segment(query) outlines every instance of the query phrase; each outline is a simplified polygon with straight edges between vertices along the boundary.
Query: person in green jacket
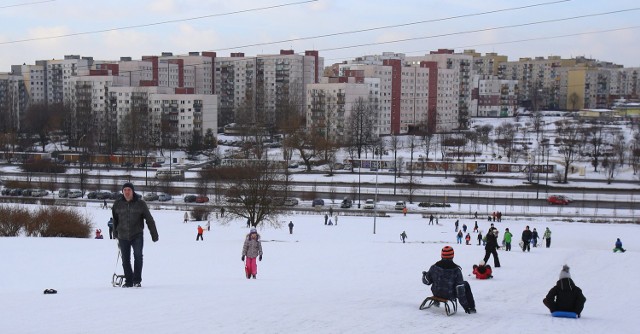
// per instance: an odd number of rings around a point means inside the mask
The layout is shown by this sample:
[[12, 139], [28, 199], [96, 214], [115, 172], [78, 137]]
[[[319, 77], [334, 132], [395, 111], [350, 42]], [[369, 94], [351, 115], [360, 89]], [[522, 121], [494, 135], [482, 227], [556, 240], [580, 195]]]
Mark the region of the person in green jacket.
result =
[[503, 239], [504, 241], [505, 247], [505, 251], [509, 251], [511, 250], [512, 234], [509, 230], [509, 228], [506, 228], [505, 231]]
[[551, 232], [549, 228], [547, 226], [546, 229], [543, 235], [543, 239], [545, 239], [546, 243], [546, 248], [550, 248], [551, 240]]

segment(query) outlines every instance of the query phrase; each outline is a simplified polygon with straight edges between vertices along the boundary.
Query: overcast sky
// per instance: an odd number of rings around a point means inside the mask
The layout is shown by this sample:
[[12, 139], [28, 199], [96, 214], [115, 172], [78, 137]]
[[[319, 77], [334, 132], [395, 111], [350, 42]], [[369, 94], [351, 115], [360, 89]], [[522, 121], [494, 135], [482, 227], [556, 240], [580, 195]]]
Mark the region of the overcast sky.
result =
[[[0, 72], [9, 72], [11, 64], [31, 64], [40, 59], [60, 59], [69, 54], [93, 57], [97, 60], [116, 60], [123, 55], [138, 59], [145, 55], [157, 55], [163, 52], [185, 54], [191, 51], [217, 51], [219, 56], [228, 56], [230, 52], [244, 52], [247, 56], [278, 53], [280, 49], [319, 50], [327, 65], [354, 57], [388, 51], [415, 56], [440, 48], [450, 48], [458, 52], [472, 48], [481, 53], [492, 52], [508, 56], [510, 60], [526, 57], [557, 55], [564, 58], [583, 56], [614, 62], [629, 67], [640, 67], [640, 22], [640, 5], [631, 0], [602, 1], [598, 0], [528, 0], [524, 1], [494, 0], [472, 1], [450, 0], [398, 0], [394, 1], [366, 0], [242, 0], [236, 1], [178, 0], [111, 0], [107, 2], [79, 0], [0, 0]], [[604, 15], [591, 16], [615, 11], [621, 12]]]

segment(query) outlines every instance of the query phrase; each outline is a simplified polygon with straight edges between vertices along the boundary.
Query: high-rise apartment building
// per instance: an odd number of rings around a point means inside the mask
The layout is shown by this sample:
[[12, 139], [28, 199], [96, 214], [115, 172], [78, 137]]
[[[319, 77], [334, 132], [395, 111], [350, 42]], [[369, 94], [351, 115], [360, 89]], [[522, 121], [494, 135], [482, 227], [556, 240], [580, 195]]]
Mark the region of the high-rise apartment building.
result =
[[252, 57], [247, 57], [242, 53], [233, 53], [228, 57], [216, 57], [215, 62], [214, 91], [220, 96], [219, 113], [219, 121], [221, 125], [237, 122], [246, 123], [261, 124], [266, 127], [278, 126], [278, 110], [290, 106], [295, 106], [299, 114], [303, 114], [306, 103], [306, 85], [319, 82], [319, 77], [322, 73], [323, 61], [316, 51], [306, 51], [304, 55], [295, 54], [293, 50], [281, 50], [280, 54], [274, 55], [260, 55]]

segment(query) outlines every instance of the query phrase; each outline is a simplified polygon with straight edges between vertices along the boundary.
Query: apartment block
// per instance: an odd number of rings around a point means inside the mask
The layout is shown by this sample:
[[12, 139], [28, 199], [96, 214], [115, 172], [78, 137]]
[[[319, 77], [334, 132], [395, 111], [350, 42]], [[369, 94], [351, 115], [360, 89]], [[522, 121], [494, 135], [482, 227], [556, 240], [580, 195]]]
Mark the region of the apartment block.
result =
[[26, 111], [28, 104], [28, 95], [25, 82], [23, 76], [11, 73], [0, 73], [0, 131], [7, 132], [17, 131], [20, 130], [20, 120]]
[[472, 98], [470, 110], [471, 117], [513, 117], [518, 107], [518, 80], [502, 80], [494, 75], [473, 75], [473, 82]]
[[299, 114], [305, 113], [306, 97], [306, 85], [318, 82], [323, 69], [323, 60], [316, 51], [305, 51], [304, 55], [297, 54], [292, 50], [281, 50], [279, 54], [273, 55], [260, 55], [252, 57], [247, 57], [242, 53], [231, 53], [230, 57], [217, 57], [215, 61], [214, 92], [220, 96], [219, 124], [229, 124], [238, 121], [275, 126], [278, 122], [278, 110], [291, 105], [297, 106]]

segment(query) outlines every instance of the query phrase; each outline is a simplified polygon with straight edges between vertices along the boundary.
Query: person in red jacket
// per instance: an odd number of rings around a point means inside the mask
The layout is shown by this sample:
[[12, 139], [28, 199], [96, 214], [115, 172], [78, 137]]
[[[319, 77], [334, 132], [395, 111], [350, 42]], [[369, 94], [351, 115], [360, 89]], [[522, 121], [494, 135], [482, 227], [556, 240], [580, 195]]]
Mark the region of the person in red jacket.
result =
[[197, 234], [196, 241], [201, 240], [203, 241], [203, 229], [200, 224], [199, 226], [198, 224], [197, 230]]
[[480, 261], [479, 265], [473, 265], [473, 273], [476, 277], [478, 279], [486, 279], [493, 278], [492, 274], [492, 270], [490, 266], [491, 265], [485, 265], [485, 261]]

